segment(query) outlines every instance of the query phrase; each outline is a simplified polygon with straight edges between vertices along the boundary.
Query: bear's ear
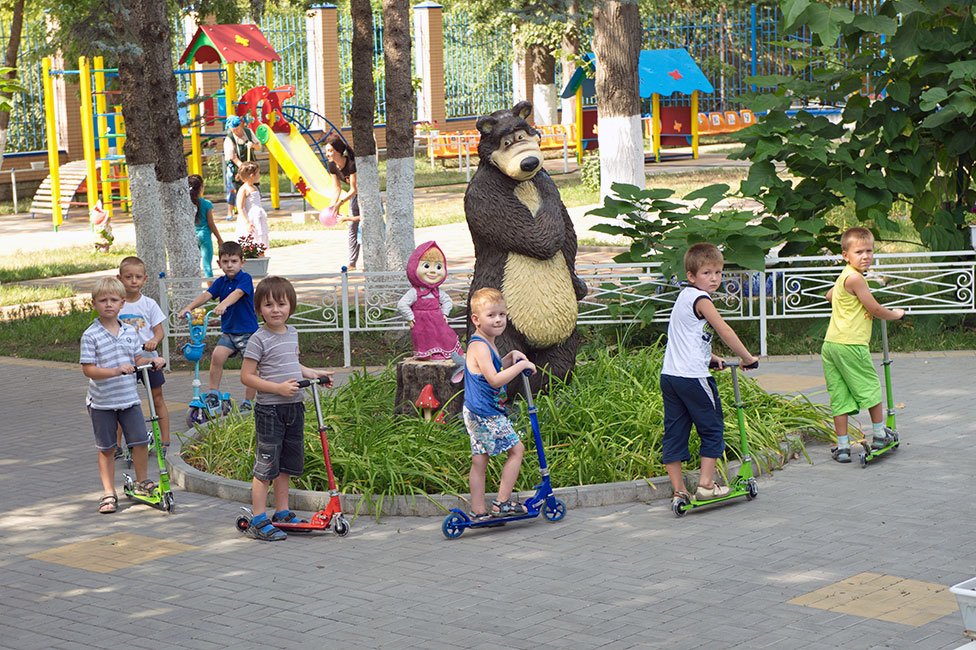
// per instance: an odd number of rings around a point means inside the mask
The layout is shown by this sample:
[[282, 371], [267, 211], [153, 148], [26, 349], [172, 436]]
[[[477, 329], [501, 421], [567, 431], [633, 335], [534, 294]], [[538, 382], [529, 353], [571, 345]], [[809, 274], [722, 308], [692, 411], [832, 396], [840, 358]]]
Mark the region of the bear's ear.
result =
[[491, 134], [498, 122], [498, 119], [491, 115], [479, 118], [476, 123], [476, 128], [482, 135], [487, 136]]
[[514, 106], [511, 110], [512, 113], [523, 120], [528, 118], [528, 117], [532, 112], [532, 104], [527, 101], [521, 101]]

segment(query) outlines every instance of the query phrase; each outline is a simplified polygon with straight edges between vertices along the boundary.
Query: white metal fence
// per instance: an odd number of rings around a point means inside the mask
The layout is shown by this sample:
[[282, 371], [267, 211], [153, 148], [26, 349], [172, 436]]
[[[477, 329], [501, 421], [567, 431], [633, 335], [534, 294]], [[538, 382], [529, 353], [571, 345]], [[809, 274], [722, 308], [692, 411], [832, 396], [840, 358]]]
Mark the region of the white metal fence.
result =
[[[838, 276], [841, 260], [838, 256], [770, 258], [765, 271], [727, 271], [722, 285], [713, 300], [726, 319], [759, 321], [762, 356], [767, 354], [767, 328], [770, 321], [779, 319], [830, 317], [830, 307], [823, 297]], [[300, 331], [342, 334], [345, 366], [351, 366], [351, 336], [358, 332], [404, 330], [408, 327], [395, 310], [396, 302], [410, 288], [404, 273], [347, 273], [289, 276], [299, 295], [299, 307], [289, 322]], [[972, 250], [951, 252], [890, 254], [877, 254], [870, 276], [882, 284], [873, 293], [886, 306], [903, 308], [914, 314], [976, 314], [974, 287], [976, 256]], [[646, 307], [654, 308], [654, 322], [666, 322], [679, 288], [675, 281], [660, 274], [658, 264], [603, 264], [577, 266], [577, 273], [590, 289], [588, 295], [580, 303], [579, 326], [635, 323], [635, 310]], [[168, 317], [163, 354], [170, 358], [170, 343], [188, 340], [188, 323], [177, 318], [179, 310], [208, 286], [200, 278], [163, 278], [161, 285], [161, 306]], [[448, 321], [461, 332], [465, 327], [465, 304], [473, 270], [453, 270], [442, 288], [452, 296], [455, 307]]]

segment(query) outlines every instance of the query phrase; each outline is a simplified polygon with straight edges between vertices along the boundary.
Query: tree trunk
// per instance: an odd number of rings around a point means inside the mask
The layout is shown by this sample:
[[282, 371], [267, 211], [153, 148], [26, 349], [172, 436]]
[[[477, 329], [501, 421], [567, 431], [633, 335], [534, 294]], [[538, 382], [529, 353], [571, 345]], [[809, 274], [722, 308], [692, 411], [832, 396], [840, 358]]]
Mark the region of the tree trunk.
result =
[[531, 74], [533, 94], [532, 102], [534, 111], [535, 123], [541, 125], [550, 125], [557, 122], [557, 95], [555, 85], [555, 59], [547, 46], [540, 44], [534, 44], [529, 48], [532, 52], [532, 61]]
[[[136, 235], [137, 253], [146, 265], [148, 277], [143, 293], [159, 301], [158, 273], [166, 269], [163, 221], [163, 210], [160, 200], [159, 185], [155, 171], [156, 154], [152, 126], [152, 115], [156, 94], [147, 73], [146, 51], [134, 42], [129, 48], [120, 49], [118, 66], [123, 118], [127, 128], [124, 150], [128, 169], [132, 202], [131, 206]], [[112, 13], [118, 19], [117, 34], [140, 34], [140, 5], [145, 4], [137, 0], [127, 0], [122, 11]]]
[[611, 192], [611, 185], [618, 182], [630, 184], [643, 188], [645, 184], [642, 131], [641, 133], [638, 64], [641, 42], [641, 32], [638, 7], [634, 0], [604, 0], [595, 7], [593, 15], [594, 31], [593, 45], [597, 63], [596, 84], [599, 147], [601, 170], [601, 200]]
[[[15, 0], [12, 11], [12, 16], [10, 26], [10, 32], [4, 59], [4, 66], [10, 68], [16, 68], [21, 41], [23, 26], [25, 0]], [[10, 116], [9, 111], [0, 111], [0, 167], [2, 167], [3, 158], [6, 148]], [[17, 71], [13, 70], [7, 74], [8, 79], [14, 79]], [[3, 92], [3, 97], [12, 98], [11, 94]]]
[[[578, 32], [579, 26], [579, 0], [572, 0], [569, 5], [568, 12], [571, 19], [564, 32], [562, 46], [563, 59], [561, 61], [563, 86], [569, 81], [576, 69], [576, 59], [579, 49], [579, 36]], [[567, 99], [561, 99], [561, 123], [565, 125], [576, 123], [576, 98], [572, 97]]]
[[383, 0], [384, 29], [383, 38], [385, 64], [385, 78], [387, 105], [387, 209], [386, 230], [387, 270], [403, 270], [414, 247], [414, 149], [413, 116], [414, 96], [412, 84], [410, 25], [409, 13], [410, 5], [407, 0]]
[[155, 90], [152, 114], [152, 134], [155, 153], [155, 174], [159, 184], [159, 198], [161, 203], [169, 272], [172, 277], [197, 277], [200, 273], [199, 251], [194, 230], [194, 209], [189, 197], [186, 160], [184, 156], [182, 133], [177, 113], [176, 80], [172, 66], [172, 35], [166, 12], [166, 4], [161, 2], [146, 2], [141, 4], [145, 10], [139, 35], [146, 54], [147, 67], [145, 71], [149, 86]]
[[373, 36], [374, 30], [371, 3], [367, 0], [350, 0], [350, 9], [353, 26], [352, 44], [352, 105], [350, 113], [353, 143], [357, 167], [357, 177], [363, 244], [362, 252], [364, 269], [368, 271], [386, 271], [385, 228], [380, 192], [375, 142], [373, 132], [375, 105], [375, 96], [373, 70]]

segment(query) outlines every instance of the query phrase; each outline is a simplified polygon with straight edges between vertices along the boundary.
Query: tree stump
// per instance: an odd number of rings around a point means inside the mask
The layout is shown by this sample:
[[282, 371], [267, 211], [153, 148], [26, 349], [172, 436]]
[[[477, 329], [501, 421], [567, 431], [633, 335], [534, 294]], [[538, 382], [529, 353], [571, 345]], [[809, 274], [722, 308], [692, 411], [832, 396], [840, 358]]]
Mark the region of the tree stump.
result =
[[418, 409], [414, 405], [426, 385], [430, 384], [433, 388], [433, 393], [440, 406], [430, 414], [432, 418], [437, 416], [438, 411], [443, 410], [445, 417], [461, 414], [463, 404], [463, 383], [453, 384], [451, 379], [456, 367], [451, 360], [423, 361], [414, 358], [410, 358], [397, 363], [397, 388], [395, 400], [395, 414], [416, 415]]

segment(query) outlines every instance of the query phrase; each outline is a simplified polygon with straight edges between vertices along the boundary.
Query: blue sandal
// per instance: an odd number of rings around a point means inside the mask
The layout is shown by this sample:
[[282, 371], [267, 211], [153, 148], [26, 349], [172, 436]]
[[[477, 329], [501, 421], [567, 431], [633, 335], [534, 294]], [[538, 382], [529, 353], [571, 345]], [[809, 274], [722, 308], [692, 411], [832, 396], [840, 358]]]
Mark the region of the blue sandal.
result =
[[491, 515], [494, 517], [501, 517], [518, 516], [527, 514], [528, 512], [523, 504], [510, 500], [502, 502], [496, 500], [492, 502], [493, 509]]
[[278, 523], [296, 524], [303, 523], [308, 523], [308, 521], [301, 518], [291, 510], [286, 510], [280, 511], [274, 513], [271, 520], [273, 524]]

